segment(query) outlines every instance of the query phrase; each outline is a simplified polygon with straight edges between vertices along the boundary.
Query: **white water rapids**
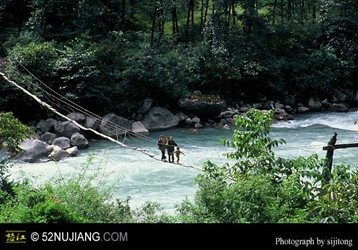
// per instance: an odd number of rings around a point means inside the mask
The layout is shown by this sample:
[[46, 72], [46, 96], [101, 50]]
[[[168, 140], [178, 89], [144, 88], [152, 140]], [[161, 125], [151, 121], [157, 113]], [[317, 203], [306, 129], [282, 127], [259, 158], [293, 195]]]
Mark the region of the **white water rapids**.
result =
[[[131, 197], [130, 204], [134, 207], [142, 206], [146, 201], [159, 202], [164, 212], [171, 213], [175, 210], [175, 205], [187, 198], [193, 200], [197, 187], [193, 181], [199, 171], [191, 168], [187, 168], [179, 165], [159, 162], [139, 152], [122, 148], [110, 141], [91, 141], [89, 149], [81, 150], [77, 157], [67, 159], [61, 162], [34, 163], [30, 164], [17, 163], [10, 169], [11, 177], [16, 180], [26, 177], [32, 179], [33, 183], [39, 185], [53, 177], [71, 178], [76, 173], [81, 171], [90, 154], [94, 154], [93, 164], [87, 169], [87, 174], [100, 173], [97, 178], [106, 180], [107, 185], [112, 186], [114, 197], [123, 199], [129, 196]], [[275, 149], [275, 154], [284, 157], [308, 156], [316, 152], [321, 158], [325, 157], [326, 151], [322, 150], [332, 136], [334, 131], [338, 133], [337, 143], [358, 143], [358, 111], [353, 111], [346, 113], [314, 113], [296, 116], [294, 120], [287, 122], [281, 122], [274, 125], [271, 134], [272, 138], [286, 140], [286, 144]], [[207, 160], [220, 164], [228, 160], [221, 155], [230, 150], [219, 143], [219, 139], [230, 139], [231, 131], [209, 128], [199, 129], [196, 134], [184, 129], [177, 128], [158, 132], [151, 133], [152, 141], [128, 140], [127, 144], [144, 148], [160, 157], [160, 152], [157, 148], [156, 141], [160, 134], [173, 137], [185, 154], [181, 156], [181, 163], [189, 165], [194, 165], [200, 167]], [[358, 148], [336, 150], [334, 154], [334, 164], [341, 163], [349, 164], [353, 167], [358, 167]]]

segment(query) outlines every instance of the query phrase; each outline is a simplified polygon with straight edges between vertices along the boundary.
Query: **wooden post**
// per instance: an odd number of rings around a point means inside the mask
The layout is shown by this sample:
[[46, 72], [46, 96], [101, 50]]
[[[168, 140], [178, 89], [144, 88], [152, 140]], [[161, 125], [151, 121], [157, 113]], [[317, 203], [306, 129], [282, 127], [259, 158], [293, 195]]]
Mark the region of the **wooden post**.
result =
[[347, 148], [358, 147], [358, 143], [342, 144], [338, 144], [336, 145], [337, 138], [337, 134], [335, 131], [334, 134], [328, 143], [329, 144], [322, 149], [327, 151], [326, 156], [326, 166], [328, 170], [328, 172], [326, 176], [325, 174], [325, 179], [328, 184], [329, 178], [330, 180], [330, 175], [332, 171], [333, 159], [334, 150], [339, 149]]
[[337, 133], [334, 133], [334, 134], [328, 143], [327, 148], [326, 158], [327, 160], [326, 165], [330, 173], [331, 173], [332, 169], [333, 162], [333, 158], [335, 147], [334, 147], [336, 143]]
[[326, 183], [328, 183], [330, 178], [330, 176], [332, 169], [333, 162], [333, 158], [335, 147], [334, 147], [336, 143], [337, 139], [337, 134], [335, 131], [334, 134], [329, 141], [327, 146], [322, 149], [327, 150], [326, 157], [326, 166], [328, 170], [327, 173], [325, 169], [323, 169], [323, 174], [325, 182]]

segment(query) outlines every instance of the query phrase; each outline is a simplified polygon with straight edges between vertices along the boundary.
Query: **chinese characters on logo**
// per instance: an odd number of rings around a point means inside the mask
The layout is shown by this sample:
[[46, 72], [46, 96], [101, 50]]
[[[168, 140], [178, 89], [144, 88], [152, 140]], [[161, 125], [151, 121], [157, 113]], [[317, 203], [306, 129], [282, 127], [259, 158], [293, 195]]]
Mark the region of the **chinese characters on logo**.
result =
[[26, 231], [22, 230], [6, 230], [5, 236], [6, 238], [6, 243], [26, 243]]

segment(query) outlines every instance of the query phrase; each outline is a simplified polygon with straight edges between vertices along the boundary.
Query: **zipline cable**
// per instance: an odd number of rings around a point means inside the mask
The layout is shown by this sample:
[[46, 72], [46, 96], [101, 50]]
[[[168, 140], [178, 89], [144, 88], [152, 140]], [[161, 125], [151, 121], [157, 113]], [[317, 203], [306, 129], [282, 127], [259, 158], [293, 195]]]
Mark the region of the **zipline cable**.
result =
[[[81, 129], [86, 131], [90, 131], [98, 135], [103, 138], [113, 142], [121, 146], [121, 147], [137, 151], [147, 155], [148, 156], [158, 161], [163, 161], [152, 154], [143, 149], [136, 147], [132, 147], [118, 141], [109, 136], [103, 134], [91, 128], [88, 128], [83, 126], [77, 122], [70, 118], [64, 115], [47, 103], [43, 101], [35, 95], [30, 92], [15, 82], [11, 80], [2, 72], [0, 72], [0, 74], [3, 78], [5, 80], [12, 85], [19, 89], [26, 94], [32, 98], [42, 106], [48, 109], [59, 116], [66, 120], [72, 122]], [[199, 171], [203, 171], [203, 169], [197, 167], [192, 165], [176, 164], [181, 166], [195, 169]]]
[[[46, 94], [45, 96], [47, 97], [53, 106], [54, 104], [60, 108], [68, 112], [71, 112], [76, 111], [82, 113], [87, 116], [96, 119], [100, 120], [98, 121], [104, 120], [100, 116], [91, 112], [75, 103], [63, 96], [62, 96], [52, 89], [37, 77], [31, 73], [28, 69], [19, 62], [18, 62], [21, 67], [23, 68], [32, 76], [48, 89], [50, 91], [47, 91], [31, 82], [28, 84], [30, 84], [41, 90], [41, 92]], [[107, 120], [106, 123], [106, 127], [113, 130], [118, 130], [118, 128], [120, 132], [128, 133], [135, 136], [145, 140], [152, 141], [156, 139], [146, 136], [142, 134], [131, 131], [124, 127], [112, 122]], [[62, 102], [63, 104], [64, 105], [70, 107], [70, 110], [58, 104], [58, 102]], [[56, 102], [55, 104], [54, 101], [50, 100], [49, 97], [55, 98]], [[52, 94], [49, 92], [52, 92], [56, 94]]]
[[[43, 92], [57, 100], [79, 112], [84, 114], [90, 117], [99, 119], [101, 121], [103, 120], [102, 117], [82, 107], [76, 103], [61, 95], [51, 88], [35, 75], [17, 59], [13, 60], [22, 67], [30, 76], [37, 81], [47, 89], [49, 90], [47, 91], [45, 90], [39, 86], [31, 82], [29, 83], [37, 88], [38, 88]], [[124, 133], [128, 133], [146, 140], [152, 141], [156, 139], [154, 139], [145, 135], [131, 131], [124, 127], [112, 122], [107, 120], [106, 122], [106, 126], [113, 129], [114, 130], [120, 128]], [[6, 46], [0, 41], [0, 45], [6, 50]], [[53, 94], [49, 93], [52, 92]], [[53, 105], [52, 101], [51, 102]]]

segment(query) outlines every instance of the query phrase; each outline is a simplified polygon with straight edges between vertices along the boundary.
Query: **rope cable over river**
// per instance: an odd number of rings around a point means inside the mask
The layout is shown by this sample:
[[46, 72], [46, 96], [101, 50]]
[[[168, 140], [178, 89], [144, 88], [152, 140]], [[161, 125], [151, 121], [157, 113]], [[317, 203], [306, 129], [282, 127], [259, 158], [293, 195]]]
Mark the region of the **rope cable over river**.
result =
[[[19, 85], [19, 84], [9, 79], [4, 73], [0, 72], [0, 75], [9, 83], [19, 89], [27, 95], [32, 98], [41, 105], [59, 116], [64, 119], [74, 123], [77, 126], [83, 130], [90, 131], [95, 134], [105, 139], [115, 143], [122, 147], [137, 151], [142, 153], [157, 161], [162, 161], [154, 155], [149, 153], [145, 150], [141, 148], [128, 146], [124, 142], [120, 142], [118, 136], [116, 140], [109, 136], [103, 134], [91, 128], [88, 128], [83, 126], [77, 122], [71, 119], [54, 108], [48, 103], [43, 101], [38, 97]], [[60, 107], [65, 110], [69, 110], [65, 106], [70, 107], [71, 111], [77, 110], [76, 111], [84, 113], [85, 115], [101, 119], [101, 117], [87, 110], [72, 102], [66, 98], [58, 94], [41, 81], [25, 68], [29, 73], [55, 94], [52, 94], [46, 91], [39, 86], [36, 86], [36, 88], [41, 90], [43, 94], [46, 94], [48, 98], [46, 99], [51, 100], [51, 98], [63, 103]], [[123, 127], [119, 125], [109, 121], [110, 128], [120, 131], [124, 132], [126, 138], [127, 134], [132, 137], [136, 137], [140, 139], [145, 140], [152, 141], [154, 145], [155, 141], [156, 142], [153, 138], [137, 133], [130, 131]], [[192, 168], [197, 170], [202, 171], [202, 169], [195, 166], [176, 163], [181, 166], [186, 167]]]
[[[170, 129], [163, 132], [154, 131], [148, 136], [132, 132], [109, 121], [108, 127], [125, 135], [115, 139], [83, 126], [63, 115], [63, 112], [81, 112], [88, 116], [101, 119], [99, 116], [81, 107], [54, 91], [24, 68], [40, 84], [28, 83], [27, 89], [9, 79], [2, 71], [0, 74], [8, 83], [24, 92], [40, 104], [63, 118], [72, 122], [84, 130], [90, 131], [105, 139], [92, 142], [91, 147], [82, 151], [77, 157], [67, 159], [62, 162], [56, 162], [25, 164], [16, 163], [12, 170], [12, 178], [21, 178], [25, 176], [36, 176], [37, 180], [47, 180], [59, 173], [64, 177], [69, 176], [79, 170], [90, 154], [96, 153], [94, 164], [104, 164], [106, 171], [112, 173], [105, 176], [108, 182], [118, 187], [116, 197], [124, 197], [131, 196], [135, 205], [140, 205], [147, 201], [155, 201], [160, 203], [166, 212], [173, 210], [175, 205], [187, 197], [192, 200], [197, 189], [194, 183], [194, 177], [203, 169], [195, 166], [201, 166], [207, 159], [217, 164], [223, 164], [229, 160], [221, 155], [229, 150], [219, 143], [219, 139], [230, 139], [233, 132], [220, 129], [208, 128], [199, 129], [197, 133], [191, 133], [181, 128]], [[337, 131], [339, 136], [339, 143], [352, 143], [353, 138], [357, 138], [358, 125], [356, 123], [358, 116], [357, 110], [345, 113], [322, 112], [322, 113], [298, 115], [293, 121], [274, 124], [270, 135], [274, 138], [286, 140], [286, 145], [278, 147], [274, 149], [276, 155], [286, 157], [306, 156], [316, 153], [323, 158], [325, 153], [322, 149], [333, 132]], [[183, 164], [169, 164], [161, 161], [160, 154], [156, 144], [161, 133], [173, 136], [185, 155], [181, 160]], [[355, 148], [335, 152], [334, 164], [346, 163], [356, 167], [358, 162], [358, 154]], [[154, 160], [143, 161], [142, 155]], [[34, 96], [34, 90], [40, 94]]]

